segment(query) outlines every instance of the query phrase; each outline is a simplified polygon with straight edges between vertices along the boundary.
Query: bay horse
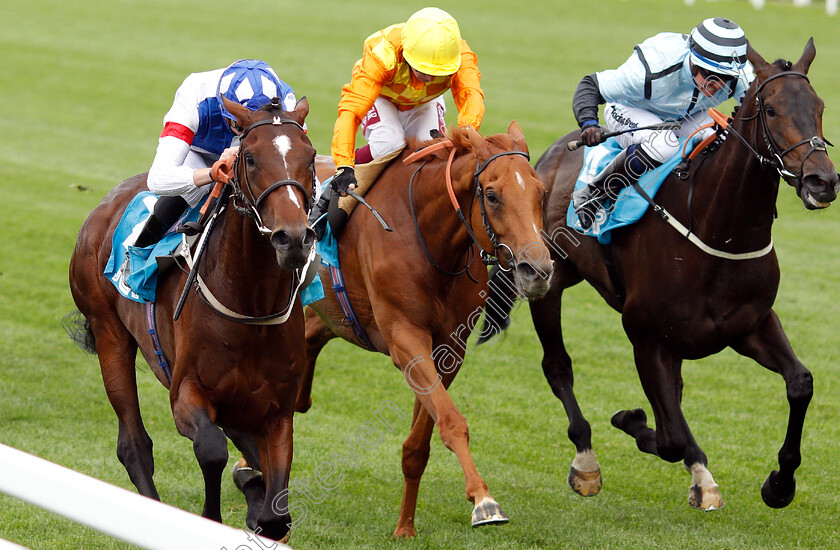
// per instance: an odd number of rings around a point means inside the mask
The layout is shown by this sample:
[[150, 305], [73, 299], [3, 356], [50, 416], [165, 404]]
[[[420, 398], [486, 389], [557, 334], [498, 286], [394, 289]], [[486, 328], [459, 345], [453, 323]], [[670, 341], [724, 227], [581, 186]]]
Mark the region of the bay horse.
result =
[[[258, 516], [252, 519], [261, 535], [280, 540], [288, 534], [287, 488], [292, 457], [292, 424], [295, 400], [306, 365], [303, 308], [297, 295], [298, 275], [314, 244], [314, 233], [306, 220], [314, 186], [314, 149], [302, 126], [310, 105], [303, 97], [289, 113], [273, 102], [255, 112], [225, 99], [225, 105], [244, 129], [236, 161], [219, 170], [230, 178], [231, 198], [219, 219], [221, 225], [208, 236], [204, 260], [197, 269], [205, 287], [228, 311], [223, 317], [202, 292], [203, 301], [191, 293], [177, 322], [172, 317], [187, 276], [181, 269], [169, 269], [158, 282], [155, 310], [160, 343], [171, 368], [171, 383], [159, 369], [152, 369], [168, 391], [178, 433], [190, 439], [205, 481], [203, 516], [221, 522], [220, 483], [228, 458], [226, 433], [249, 460], [262, 468], [268, 489]], [[84, 320], [81, 328], [92, 352], [98, 354], [106, 392], [119, 421], [118, 456], [140, 494], [160, 500], [153, 478], [152, 442], [144, 427], [139, 410], [134, 360], [138, 348], [151, 367], [159, 365], [147, 327], [145, 305], [122, 297], [102, 273], [111, 251], [112, 235], [130, 199], [146, 188], [146, 174], [139, 174], [117, 185], [90, 214], [81, 228], [70, 265], [70, 289]], [[270, 324], [279, 310], [287, 320], [281, 324]], [[233, 322], [231, 313], [242, 312], [243, 322]]]
[[[528, 161], [526, 140], [519, 126], [512, 121], [506, 133], [484, 137], [473, 129], [453, 129], [448, 137], [420, 144], [413, 143], [386, 167], [365, 197], [394, 230], [386, 233], [372, 214], [358, 207], [338, 241], [338, 253], [349, 299], [370, 345], [363, 343], [348, 324], [331, 285], [325, 284], [326, 297], [310, 305], [306, 313], [306, 347], [308, 362], [296, 409], [304, 413], [311, 405], [310, 391], [317, 357], [328, 341], [336, 337], [389, 356], [416, 395], [410, 433], [403, 446], [402, 467], [405, 480], [403, 497], [395, 537], [415, 537], [414, 517], [420, 480], [429, 458], [431, 433], [436, 424], [445, 446], [455, 453], [465, 474], [466, 497], [473, 505], [472, 522], [473, 526], [509, 521], [492, 497], [471, 456], [467, 423], [446, 391], [469, 350], [465, 341], [477, 324], [487, 291], [487, 269], [477, 256], [494, 254], [511, 274], [524, 295], [536, 297], [546, 293], [553, 266], [541, 236], [544, 187]], [[409, 149], [432, 144], [444, 148], [412, 163]], [[331, 281], [329, 271], [325, 267], [319, 272], [324, 282]], [[451, 186], [447, 186], [447, 170], [451, 176]]]
[[[548, 295], [530, 304], [533, 322], [544, 352], [542, 368], [553, 393], [561, 400], [569, 420], [568, 434], [577, 451], [567, 481], [577, 493], [593, 496], [601, 489], [601, 471], [591, 444], [591, 430], [574, 396], [572, 363], [562, 340], [561, 303], [563, 290], [585, 279], [619, 313], [632, 346], [638, 375], [654, 413], [656, 429], [648, 427], [643, 409], [618, 411], [611, 419], [612, 424], [634, 438], [639, 449], [673, 463], [682, 459], [692, 478], [688, 502], [695, 508], [714, 511], [724, 504], [707, 464], [707, 457], [693, 437], [681, 409], [683, 359], [700, 359], [729, 347], [784, 377], [790, 410], [786, 436], [778, 456], [779, 468], [767, 477], [760, 494], [769, 507], [780, 508], [790, 504], [795, 494], [795, 470], [800, 464], [800, 443], [806, 411], [813, 392], [812, 375], [796, 357], [773, 307], [781, 276], [771, 237], [780, 176], [793, 186], [807, 209], [825, 208], [837, 197], [838, 175], [827, 154], [822, 132], [823, 102], [810, 85], [807, 73], [816, 52], [811, 39], [796, 64], [781, 60], [769, 64], [750, 46], [747, 56], [757, 74], [730, 125], [726, 139], [706, 160], [693, 162], [687, 183], [670, 174], [655, 197], [664, 214], [649, 209], [638, 223], [612, 231], [612, 276], [605, 260], [608, 251], [595, 238], [578, 235], [565, 222], [571, 194], [582, 165], [583, 151], [567, 151], [567, 144], [580, 136], [576, 131], [557, 140], [540, 158], [535, 169], [549, 190], [544, 215], [556, 269]], [[487, 298], [498, 306], [488, 309], [483, 339], [506, 326], [513, 293], [498, 291]], [[689, 227], [697, 245], [662, 222], [666, 215]], [[504, 272], [491, 275], [491, 289], [504, 289]]]

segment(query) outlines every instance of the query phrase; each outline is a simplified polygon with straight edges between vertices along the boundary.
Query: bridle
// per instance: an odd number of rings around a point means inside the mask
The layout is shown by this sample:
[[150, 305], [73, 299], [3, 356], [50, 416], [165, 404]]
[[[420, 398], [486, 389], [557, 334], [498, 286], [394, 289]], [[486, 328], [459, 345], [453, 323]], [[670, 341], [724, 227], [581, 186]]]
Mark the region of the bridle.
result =
[[[229, 180], [233, 190], [233, 206], [237, 213], [254, 219], [260, 233], [267, 236], [273, 232], [264, 225], [258, 211], [260, 205], [269, 194], [285, 186], [290, 186], [298, 189], [302, 192], [304, 199], [304, 208], [308, 216], [311, 210], [311, 198], [304, 185], [295, 179], [285, 179], [277, 181], [267, 188], [257, 197], [252, 190], [248, 175], [248, 168], [242, 169], [244, 187], [239, 180], [239, 166], [245, 151], [242, 147], [234, 162], [233, 177]], [[276, 115], [271, 120], [265, 119], [254, 123], [245, 128], [240, 137], [240, 143], [244, 143], [247, 136], [253, 129], [266, 125], [279, 126], [285, 124], [290, 124], [305, 132], [303, 126], [294, 120]], [[311, 170], [314, 176], [314, 160]], [[315, 180], [313, 176], [313, 186]]]
[[[777, 144], [770, 134], [765, 107], [761, 97], [762, 90], [768, 83], [775, 79], [788, 76], [802, 78], [810, 82], [806, 74], [798, 71], [784, 71], [769, 77], [758, 85], [755, 94], [756, 113], [749, 117], [742, 118], [743, 121], [759, 120], [760, 124], [754, 126], [754, 138], [753, 143], [758, 144], [758, 134], [760, 125], [763, 140], [771, 156], [765, 156], [759, 153], [755, 147], [729, 125], [727, 131], [736, 136], [751, 152], [755, 156], [762, 166], [769, 166], [776, 169], [780, 177], [795, 186], [797, 193], [802, 185], [802, 177], [804, 173], [804, 164], [811, 155], [818, 151], [826, 151], [826, 145], [833, 145], [826, 140], [817, 136], [806, 138], [784, 149]], [[801, 163], [799, 174], [795, 174], [786, 168], [783, 160], [786, 155], [801, 146], [809, 144], [810, 148]]]
[[[479, 176], [493, 160], [506, 155], [521, 155], [530, 160], [529, 154], [521, 151], [503, 151], [492, 156], [482, 163], [478, 163], [473, 174], [473, 184], [474, 192], [470, 204], [470, 211], [474, 200], [478, 199], [483, 226], [494, 250], [492, 254], [487, 253], [479, 242], [472, 227], [466, 218], [455, 195], [452, 182], [451, 169], [456, 151], [454, 144], [450, 141], [442, 141], [414, 153], [402, 161], [407, 165], [419, 159], [423, 158], [444, 147], [451, 148], [445, 171], [447, 191], [451, 202], [458, 217], [473, 242], [479, 250], [482, 261], [485, 265], [493, 265], [498, 264], [503, 271], [510, 271], [515, 263], [515, 255], [508, 245], [500, 243], [487, 215], [483, 190]], [[469, 271], [472, 260], [472, 246], [465, 265], [460, 271], [451, 272], [440, 267], [431, 256], [421, 232], [415, 211], [412, 190], [415, 178], [428, 161], [426, 161], [417, 168], [409, 180], [409, 202], [412, 218], [418, 238], [426, 256], [435, 268], [448, 275], [455, 276], [465, 272], [473, 279]], [[500, 259], [498, 253], [500, 249], [506, 249], [510, 255], [506, 266]]]
[[[260, 204], [270, 193], [284, 186], [291, 186], [301, 190], [304, 197], [304, 208], [308, 217], [311, 206], [311, 199], [303, 184], [293, 179], [279, 180], [267, 188], [256, 199], [249, 180], [247, 168], [242, 169], [244, 188], [239, 179], [239, 164], [244, 152], [244, 142], [249, 133], [255, 128], [269, 124], [275, 126], [290, 124], [305, 132], [303, 126], [294, 120], [276, 115], [271, 120], [267, 119], [256, 122], [245, 128], [240, 137], [240, 150], [234, 161], [233, 168], [233, 175], [228, 181], [232, 194], [226, 194], [219, 199], [213, 219], [207, 225], [199, 241], [196, 258], [194, 261], [185, 240], [181, 250], [191, 272], [198, 267], [194, 266], [212, 229], [215, 220], [225, 209], [225, 196], [231, 199], [234, 210], [241, 215], [254, 219], [260, 234], [269, 237], [273, 231], [264, 225], [258, 211]], [[207, 306], [220, 316], [231, 321], [252, 325], [277, 325], [285, 323], [289, 318], [296, 302], [297, 295], [304, 283], [304, 275], [316, 254], [313, 246], [306, 264], [303, 268], [294, 271], [287, 304], [282, 310], [272, 314], [257, 317], [244, 315], [232, 310], [220, 302], [212, 293], [200, 275], [196, 274], [194, 282], [197, 293]], [[315, 183], [314, 159], [311, 167], [313, 187]]]

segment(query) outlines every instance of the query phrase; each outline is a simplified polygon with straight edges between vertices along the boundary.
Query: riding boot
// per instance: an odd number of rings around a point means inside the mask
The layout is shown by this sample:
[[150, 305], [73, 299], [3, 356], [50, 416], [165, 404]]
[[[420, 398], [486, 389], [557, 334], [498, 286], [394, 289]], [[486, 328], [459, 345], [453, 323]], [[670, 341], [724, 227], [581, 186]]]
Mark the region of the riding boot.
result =
[[188, 207], [188, 203], [180, 196], [162, 196], [156, 202], [153, 211], [148, 218], [143, 228], [135, 241], [133, 246], [140, 248], [146, 247], [157, 243], [171, 226], [175, 223]]
[[330, 198], [327, 217], [333, 237], [338, 239], [344, 228], [350, 216], [342, 209], [338, 207], [339, 193], [333, 193], [333, 196]]
[[587, 230], [594, 224], [597, 212], [604, 207], [604, 202], [608, 199], [614, 200], [622, 189], [633, 184], [643, 174], [648, 170], [659, 166], [661, 163], [654, 160], [640, 147], [634, 144], [623, 150], [586, 186], [573, 193], [573, 203], [576, 215], [582, 229]]
[[315, 232], [317, 240], [322, 240], [326, 231], [326, 216], [329, 206], [332, 193], [331, 185], [326, 185], [323, 190], [321, 196], [312, 209], [309, 216], [309, 224]]

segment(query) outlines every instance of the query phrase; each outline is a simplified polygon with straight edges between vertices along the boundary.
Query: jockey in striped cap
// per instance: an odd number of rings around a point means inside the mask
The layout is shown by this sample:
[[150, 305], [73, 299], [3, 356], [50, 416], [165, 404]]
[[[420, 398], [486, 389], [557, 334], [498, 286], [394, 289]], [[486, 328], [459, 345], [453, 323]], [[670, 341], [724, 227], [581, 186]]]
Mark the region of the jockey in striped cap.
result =
[[[581, 131], [581, 139], [587, 146], [594, 146], [601, 142], [604, 131], [599, 124], [598, 113], [599, 105], [605, 103], [606, 130], [610, 132], [640, 128], [667, 121], [680, 123], [675, 130], [640, 130], [622, 134], [616, 138], [624, 149], [612, 162], [585, 187], [575, 192], [572, 199], [582, 229], [590, 228], [604, 199], [612, 198], [646, 171], [660, 165], [678, 152], [678, 138], [688, 136], [699, 127], [712, 121], [707, 111], [734, 97], [739, 103], [755, 74], [746, 59], [747, 41], [743, 30], [732, 21], [724, 18], [711, 18], [703, 21], [688, 36], [678, 33], [660, 33], [637, 45], [629, 59], [617, 69], [601, 71], [584, 77], [578, 86], [573, 99], [573, 110]], [[710, 128], [700, 132], [700, 138], [709, 135], [714, 130]]]

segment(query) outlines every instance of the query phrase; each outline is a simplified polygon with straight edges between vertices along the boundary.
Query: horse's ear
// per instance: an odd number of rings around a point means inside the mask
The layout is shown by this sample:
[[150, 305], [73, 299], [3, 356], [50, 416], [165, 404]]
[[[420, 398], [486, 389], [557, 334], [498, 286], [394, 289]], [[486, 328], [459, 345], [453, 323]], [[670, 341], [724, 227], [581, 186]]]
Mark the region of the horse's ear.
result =
[[512, 138], [514, 147], [517, 150], [527, 153], [529, 153], [528, 147], [525, 138], [524, 134], [517, 122], [515, 120], [510, 123], [507, 131], [508, 135]]
[[305, 96], [298, 100], [293, 111], [289, 112], [289, 115], [297, 122], [302, 125], [303, 125], [305, 119], [309, 112], [310, 108], [309, 102]]
[[811, 64], [815, 57], [816, 53], [813, 37], [811, 37], [806, 45], [803, 53], [800, 59], [793, 65], [793, 70], [797, 70], [803, 73], [807, 73]]
[[481, 161], [485, 160], [490, 157], [490, 148], [486, 139], [477, 131], [471, 126], [467, 126], [467, 135], [476, 157]]
[[236, 102], [228, 100], [224, 95], [222, 98], [225, 108], [236, 118], [239, 125], [244, 128], [249, 127], [254, 116], [252, 111], [246, 107]]
[[747, 45], [747, 58], [755, 71], [756, 74], [763, 79], [767, 77], [771, 69], [770, 65], [757, 51], [753, 49], [748, 40]]

